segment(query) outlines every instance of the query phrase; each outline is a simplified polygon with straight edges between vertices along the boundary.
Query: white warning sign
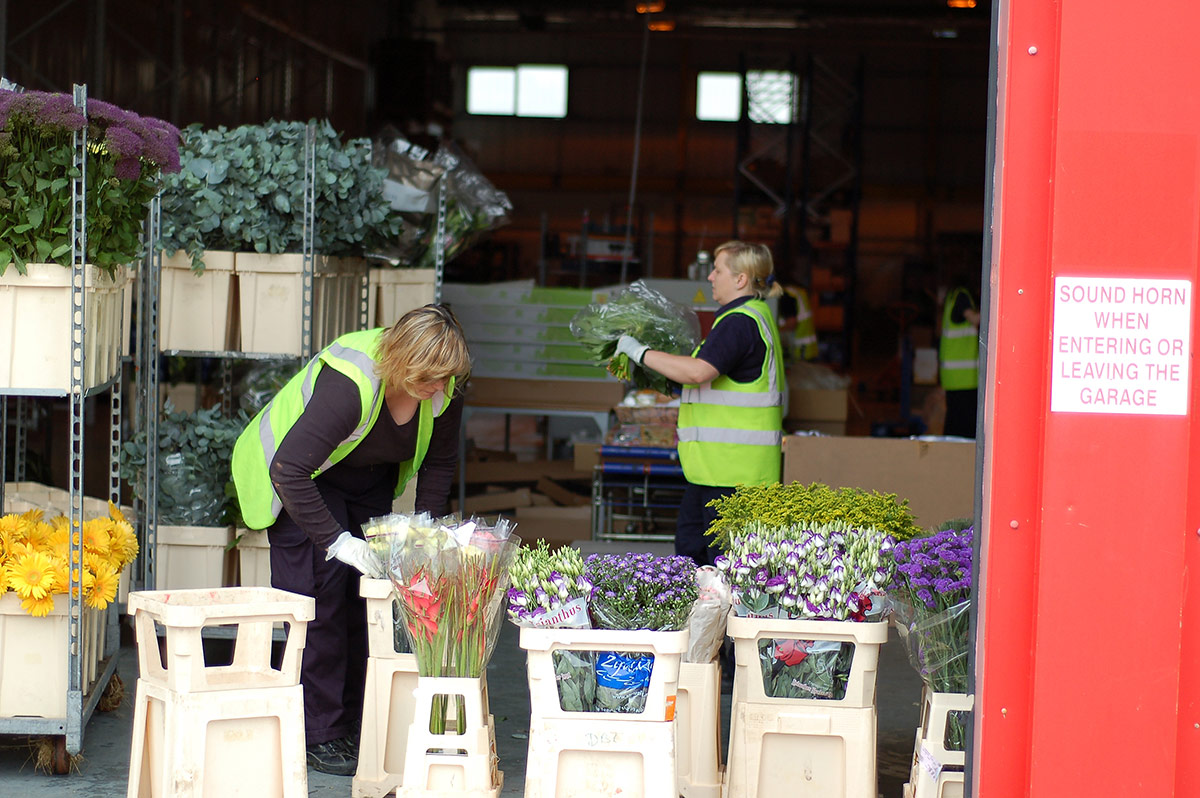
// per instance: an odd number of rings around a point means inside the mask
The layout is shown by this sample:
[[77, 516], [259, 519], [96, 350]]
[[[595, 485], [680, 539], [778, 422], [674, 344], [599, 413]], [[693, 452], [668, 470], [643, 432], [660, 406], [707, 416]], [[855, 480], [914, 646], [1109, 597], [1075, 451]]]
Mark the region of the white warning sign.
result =
[[1055, 281], [1052, 356], [1051, 411], [1155, 415], [1186, 415], [1188, 408], [1192, 282], [1185, 280], [1163, 279], [1057, 276]]

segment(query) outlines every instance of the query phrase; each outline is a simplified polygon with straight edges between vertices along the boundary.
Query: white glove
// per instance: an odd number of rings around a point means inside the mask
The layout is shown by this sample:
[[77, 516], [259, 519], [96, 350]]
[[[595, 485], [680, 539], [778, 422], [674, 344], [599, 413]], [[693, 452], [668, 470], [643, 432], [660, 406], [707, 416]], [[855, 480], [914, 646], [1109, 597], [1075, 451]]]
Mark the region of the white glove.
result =
[[374, 578], [383, 578], [385, 574], [381, 565], [365, 540], [354, 536], [348, 531], [343, 531], [327, 549], [327, 561], [335, 558], [355, 568], [366, 576]]
[[641, 365], [645, 352], [649, 350], [648, 346], [641, 343], [634, 337], [627, 335], [621, 335], [618, 341], [617, 352], [625, 354], [635, 363]]

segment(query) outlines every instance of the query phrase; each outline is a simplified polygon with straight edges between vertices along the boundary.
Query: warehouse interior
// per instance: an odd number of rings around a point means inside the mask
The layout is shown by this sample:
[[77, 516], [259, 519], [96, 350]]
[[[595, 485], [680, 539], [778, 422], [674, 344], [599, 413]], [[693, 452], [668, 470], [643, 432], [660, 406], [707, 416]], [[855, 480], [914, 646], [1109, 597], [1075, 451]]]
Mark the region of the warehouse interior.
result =
[[[346, 2], [167, 2], [72, 0], [55, 5], [0, 2], [0, 66], [9, 78], [32, 89], [63, 90], [84, 79], [92, 96], [183, 125], [230, 126], [269, 119], [328, 119], [343, 136], [399, 135], [426, 147], [448, 136], [513, 203], [507, 222], [445, 267], [447, 280], [475, 282], [532, 278], [542, 285], [597, 286], [645, 276], [684, 278], [699, 251], [735, 237], [769, 244], [782, 280], [808, 288], [825, 361], [853, 376], [856, 403], [847, 424], [858, 435], [886, 423], [901, 431], [938, 431], [937, 406], [920, 384], [903, 397], [904, 349], [933, 346], [939, 288], [961, 283], [979, 289], [984, 220], [990, 14], [989, 0], [869, 0], [739, 3], [711, 0], [663, 3]], [[471, 67], [562, 64], [569, 74], [565, 117], [545, 118], [467, 113], [465, 92]], [[744, 74], [758, 70], [795, 75], [794, 91], [744, 98], [761, 118], [794, 104], [788, 123], [697, 120], [698, 74]], [[589, 264], [572, 255], [582, 232], [630, 246], [628, 262]]]
[[[985, 253], [993, 0], [344, 0], [66, 0], [47, 4], [0, 0], [0, 75], [28, 89], [61, 92], [86, 83], [89, 96], [180, 126], [231, 127], [273, 120], [329, 120], [339, 134], [383, 143], [399, 138], [430, 149], [451, 140], [512, 204], [504, 221], [444, 264], [446, 289], [473, 310], [472, 287], [527, 281], [546, 288], [601, 290], [638, 279], [703, 280], [697, 256], [732, 238], [767, 244], [782, 283], [807, 289], [819, 341], [817, 363], [840, 380], [840, 404], [832, 416], [784, 425], [859, 439], [941, 435], [945, 407], [935, 371], [942, 296], [956, 284], [980, 293]], [[468, 393], [465, 442], [453, 509], [488, 512], [518, 507], [518, 525], [555, 543], [604, 538], [595, 551], [639, 543], [668, 550], [670, 521], [651, 512], [602, 529], [594, 513], [597, 432], [585, 422], [620, 401], [621, 391], [553, 393], [564, 413], [529, 397], [546, 389], [530, 379], [527, 393], [491, 399]], [[921, 685], [893, 636], [880, 664], [879, 795], [897, 798], [909, 772]], [[946, 458], [897, 449], [880, 472], [905, 472], [924, 484], [912, 503], [926, 526], [969, 516], [975, 447], [965, 443]], [[22, 474], [62, 486], [70, 473], [68, 401], [16, 405], [6, 406], [7, 474], [15, 470], [14, 437], [25, 435]], [[566, 69], [565, 109], [555, 114], [470, 110], [472, 70], [548, 66]], [[0, 741], [0, 766], [19, 765], [23, 790], [36, 794], [103, 794], [128, 764], [128, 712], [93, 721], [105, 731], [88, 741], [99, 766], [66, 788], [32, 778], [28, 762]], [[231, 378], [214, 359], [162, 357], [163, 391], [177, 406], [220, 407]], [[514, 790], [523, 782], [526, 696], [496, 692], [498, 746]], [[804, 469], [792, 474], [808, 482], [879, 465], [878, 449], [845, 453], [817, 436], [802, 440]], [[736, 106], [731, 118], [699, 118], [703, 77], [737, 77]], [[87, 448], [99, 454], [107, 444], [108, 397], [88, 404]], [[515, 631], [506, 624], [498, 650], [509, 652], [496, 681], [523, 682]], [[108, 487], [109, 467], [98, 454], [84, 462], [85, 492], [100, 497]], [[346, 781], [310, 772], [310, 795], [343, 795]], [[590, 246], [609, 246], [616, 256], [592, 257]], [[483, 384], [498, 389], [503, 381], [481, 370]]]

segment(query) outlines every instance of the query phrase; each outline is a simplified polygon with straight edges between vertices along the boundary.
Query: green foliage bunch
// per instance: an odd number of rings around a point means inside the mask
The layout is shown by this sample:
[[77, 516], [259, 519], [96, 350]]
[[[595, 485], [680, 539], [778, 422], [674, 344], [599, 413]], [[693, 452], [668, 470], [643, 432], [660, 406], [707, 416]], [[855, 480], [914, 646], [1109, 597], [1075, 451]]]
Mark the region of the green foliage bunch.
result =
[[179, 172], [179, 131], [165, 121], [141, 116], [100, 100], [88, 100], [85, 114], [67, 94], [10, 91], [0, 89], [0, 275], [12, 264], [23, 275], [28, 263], [55, 263], [71, 266], [72, 179], [80, 174], [74, 163], [74, 135], [86, 131], [86, 261], [112, 277], [120, 266], [132, 263], [143, 254], [141, 235], [147, 204], [158, 191], [160, 175]]
[[[197, 272], [203, 270], [202, 253], [205, 249], [279, 254], [300, 251], [303, 245], [306, 123], [273, 121], [260, 125], [207, 129], [197, 124], [185, 128], [181, 172], [165, 181], [162, 203], [162, 232], [160, 247], [164, 252], [187, 251]], [[386, 170], [371, 165], [369, 139], [354, 139], [343, 144], [329, 122], [315, 123], [314, 157], [316, 222], [314, 232], [314, 250], [325, 255], [353, 255], [399, 236], [401, 220], [382, 193]]]
[[[248, 420], [243, 412], [231, 417], [222, 416], [219, 406], [190, 413], [176, 411], [168, 402], [158, 420], [157, 489], [157, 510], [159, 523], [184, 525], [211, 526], [229, 523], [235, 510], [227, 484], [230, 480], [230, 462], [233, 446]], [[124, 444], [121, 460], [121, 477], [130, 481], [138, 498], [145, 502], [145, 472], [147, 460], [147, 436], [144, 430]]]
[[908, 500], [898, 500], [896, 495], [845, 487], [836, 489], [816, 481], [810, 485], [794, 482], [787, 484], [774, 483], [756, 486], [739, 486], [732, 495], [711, 501], [708, 506], [716, 508], [719, 515], [707, 531], [719, 548], [728, 552], [731, 538], [753, 522], [768, 527], [791, 527], [808, 525], [842, 523], [854, 529], [873, 529], [890, 535], [897, 540], [905, 540], [922, 533], [908, 507]]

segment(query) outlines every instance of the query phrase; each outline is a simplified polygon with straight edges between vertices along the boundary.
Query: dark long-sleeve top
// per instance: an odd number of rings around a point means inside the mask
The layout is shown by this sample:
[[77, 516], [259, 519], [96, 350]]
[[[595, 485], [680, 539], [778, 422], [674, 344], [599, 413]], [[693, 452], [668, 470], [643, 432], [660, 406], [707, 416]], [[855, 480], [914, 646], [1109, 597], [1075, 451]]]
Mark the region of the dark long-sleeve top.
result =
[[[282, 441], [270, 466], [271, 480], [288, 514], [318, 546], [328, 547], [343, 530], [329, 510], [311, 476], [358, 425], [362, 413], [358, 386], [348, 377], [328, 367], [319, 372], [309, 404]], [[404, 425], [395, 423], [385, 405], [363, 439], [347, 456], [317, 477], [326, 485], [358, 496], [377, 490], [391, 495], [397, 482], [400, 463], [411, 459], [415, 454], [419, 411]], [[463, 401], [460, 393], [434, 422], [429, 448], [417, 475], [415, 509], [439, 515], [443, 512], [455, 473]]]

